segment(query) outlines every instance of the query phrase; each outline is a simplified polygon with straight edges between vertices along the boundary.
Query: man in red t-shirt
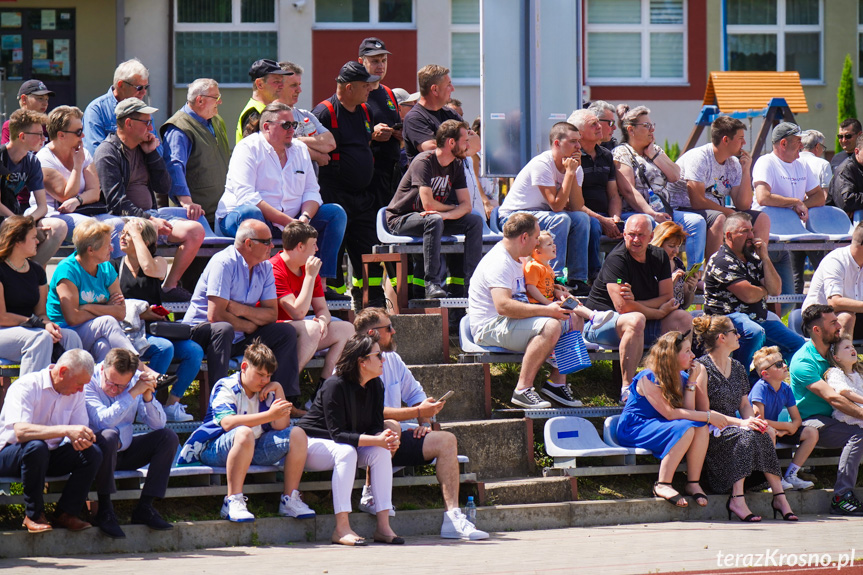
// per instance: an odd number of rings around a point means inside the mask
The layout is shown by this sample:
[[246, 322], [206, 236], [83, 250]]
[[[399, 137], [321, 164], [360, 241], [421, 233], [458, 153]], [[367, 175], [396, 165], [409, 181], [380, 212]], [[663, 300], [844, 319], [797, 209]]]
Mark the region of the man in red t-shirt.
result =
[[[282, 235], [283, 249], [269, 260], [273, 267], [278, 303], [278, 321], [290, 321], [298, 334], [298, 353], [300, 369], [304, 367], [320, 349], [328, 349], [321, 375], [322, 379], [330, 377], [347, 340], [353, 335], [354, 329], [350, 323], [337, 320], [333, 322], [326, 303], [322, 283], [318, 273], [323, 262], [316, 256], [318, 234], [314, 227], [296, 219], [285, 227]], [[315, 316], [309, 315], [310, 307]]]

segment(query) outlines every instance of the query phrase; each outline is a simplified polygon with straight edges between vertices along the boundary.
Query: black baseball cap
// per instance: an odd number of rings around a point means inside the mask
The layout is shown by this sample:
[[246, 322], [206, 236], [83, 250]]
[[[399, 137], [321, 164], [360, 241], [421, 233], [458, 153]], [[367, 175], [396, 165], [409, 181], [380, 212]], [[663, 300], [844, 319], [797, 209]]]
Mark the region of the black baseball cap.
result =
[[254, 62], [249, 69], [249, 74], [252, 79], [262, 78], [269, 74], [286, 75], [293, 75], [294, 73], [290, 71], [282, 69], [276, 61], [268, 59], [261, 59]]
[[382, 77], [369, 74], [365, 67], [357, 61], [350, 61], [341, 68], [339, 75], [336, 79], [337, 83], [343, 84], [358, 81], [368, 82], [373, 83], [379, 81]]
[[387, 49], [383, 41], [374, 37], [363, 39], [359, 47], [359, 57], [372, 56], [384, 54], [392, 54]]
[[55, 93], [47, 88], [45, 84], [40, 80], [32, 79], [23, 83], [19, 89], [18, 94], [18, 99], [23, 95], [47, 95], [54, 98]]

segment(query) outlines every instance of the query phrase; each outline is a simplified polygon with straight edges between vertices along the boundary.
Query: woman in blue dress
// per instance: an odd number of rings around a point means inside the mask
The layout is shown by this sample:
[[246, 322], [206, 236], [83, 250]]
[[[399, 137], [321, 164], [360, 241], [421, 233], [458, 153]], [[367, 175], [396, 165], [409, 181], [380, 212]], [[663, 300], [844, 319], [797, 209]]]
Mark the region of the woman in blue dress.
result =
[[706, 506], [708, 502], [699, 484], [700, 476], [708, 444], [708, 423], [720, 428], [727, 426], [726, 417], [714, 411], [695, 411], [695, 385], [688, 382], [706, 378], [706, 373], [703, 367], [695, 363], [688, 331], [684, 333], [673, 331], [662, 335], [652, 347], [645, 362], [646, 369], [637, 374], [630, 385], [628, 399], [618, 424], [617, 437], [620, 445], [650, 449], [661, 461], [658, 480], [654, 485], [653, 494], [679, 507], [687, 507], [688, 503], [672, 486], [671, 482], [678, 466], [686, 455], [687, 464], [687, 482], [685, 493], [692, 496], [700, 507]]

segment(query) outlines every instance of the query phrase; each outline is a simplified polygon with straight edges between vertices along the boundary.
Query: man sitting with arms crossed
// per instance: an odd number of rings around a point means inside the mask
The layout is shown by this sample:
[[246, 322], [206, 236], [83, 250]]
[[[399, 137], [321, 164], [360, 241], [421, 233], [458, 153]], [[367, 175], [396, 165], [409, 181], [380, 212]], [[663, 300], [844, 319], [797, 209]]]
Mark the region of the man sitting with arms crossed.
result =
[[595, 311], [614, 310], [615, 314], [610, 320], [596, 326], [592, 322], [585, 326], [584, 339], [607, 347], [618, 347], [621, 359], [622, 379], [621, 400], [625, 402], [629, 387], [646, 345], [650, 345], [662, 334], [671, 331], [685, 332], [691, 328], [691, 314], [679, 308], [680, 304], [674, 297], [668, 256], [663, 249], [649, 244], [651, 237], [651, 219], [643, 214], [634, 214], [627, 219], [623, 233], [625, 241], [608, 254], [597, 278], [593, 284], [586, 306]]
[[[165, 497], [171, 467], [177, 451], [178, 439], [175, 431], [165, 428], [166, 416], [160, 403], [155, 398], [156, 379], [147, 374], [138, 375], [139, 357], [126, 349], [112, 349], [98, 366], [84, 393], [90, 423], [97, 436], [97, 443], [103, 454], [103, 462], [94, 481], [99, 503], [94, 522], [104, 534], [112, 538], [126, 538], [112, 507], [111, 494], [117, 492], [113, 474], [117, 470], [135, 470], [149, 464], [147, 475], [138, 504], [131, 516], [133, 524], [143, 524], [154, 530], [170, 530], [174, 527], [164, 520], [153, 507], [153, 499]], [[133, 436], [133, 427], [136, 417], [154, 431]]]
[[[533, 382], [540, 367], [552, 352], [561, 334], [561, 322], [569, 317], [569, 312], [561, 307], [560, 300], [544, 305], [529, 304], [526, 294], [526, 286], [521, 260], [532, 253], [538, 241], [540, 230], [536, 217], [529, 213], [518, 212], [511, 215], [502, 229], [504, 238], [485, 255], [476, 269], [470, 286], [468, 311], [471, 332], [477, 344], [483, 346], [498, 346], [524, 354], [518, 381], [511, 400], [516, 405], [526, 408], [539, 409], [550, 408], [552, 404], [541, 399], [533, 387]], [[565, 377], [555, 368], [551, 368], [550, 382], [557, 386], [553, 391], [543, 388], [546, 395], [550, 394], [574, 407], [582, 404], [573, 398]]]
[[178, 459], [181, 464], [191, 464], [199, 461], [205, 465], [227, 468], [228, 493], [221, 509], [221, 517], [234, 522], [251, 522], [256, 519], [247, 509], [242, 489], [250, 465], [275, 465], [284, 457], [284, 492], [280, 499], [279, 512], [280, 516], [304, 519], [315, 517], [315, 512], [302, 501], [298, 488], [305, 464], [307, 449], [307, 438], [304, 430], [291, 424], [290, 417], [292, 405], [285, 397], [282, 384], [270, 380], [277, 368], [277, 359], [268, 347], [256, 339], [246, 348], [239, 371], [217, 382], [211, 395], [210, 405], [203, 423], [188, 439]]
[[[393, 458], [393, 466], [407, 466], [426, 465], [436, 458], [436, 475], [440, 484], [446, 508], [441, 533], [441, 538], [479, 540], [488, 538], [488, 533], [479, 530], [464, 516], [459, 508], [459, 467], [457, 457], [457, 440], [452, 433], [445, 431], [431, 431], [431, 420], [446, 404], [427, 397], [420, 383], [416, 380], [399, 355], [394, 337], [395, 333], [389, 313], [381, 308], [364, 308], [353, 321], [357, 334], [378, 334], [380, 347], [385, 358], [381, 379], [384, 385], [384, 418], [402, 422], [401, 442]], [[369, 485], [365, 485], [359, 508], [374, 515], [374, 502]], [[419, 426], [413, 425], [414, 418]]]
[[[84, 350], [76, 349], [64, 352], [55, 365], [20, 377], [8, 390], [0, 416], [0, 476], [21, 476], [25, 503], [25, 516], [23, 524], [32, 534], [52, 530], [52, 525], [77, 532], [92, 526], [78, 517], [102, 460], [102, 452], [94, 443], [97, 435], [87, 426], [88, 420], [83, 391], [92, 376], [94, 367], [92, 356]], [[44, 514], [45, 477], [71, 474], [56, 505], [57, 514], [53, 522], [49, 523]]]
[[831, 514], [863, 516], [863, 504], [854, 495], [853, 488], [856, 484], [860, 464], [863, 459], [863, 429], [831, 418], [834, 408], [858, 419], [863, 419], [863, 408], [838, 393], [823, 379], [823, 375], [830, 366], [827, 359], [831, 345], [839, 342], [841, 327], [833, 308], [827, 305], [815, 304], [803, 311], [803, 330], [811, 339], [795, 353], [790, 365], [791, 385], [804, 426], [815, 427], [819, 432], [818, 447], [842, 449], [830, 510]]
[[468, 127], [466, 123], [455, 120], [447, 120], [441, 124], [436, 133], [436, 146], [434, 150], [419, 153], [411, 163], [387, 209], [387, 224], [395, 234], [423, 237], [423, 249], [425, 292], [426, 298], [444, 298], [447, 294], [441, 286], [444, 279], [441, 267], [441, 239], [444, 234], [466, 234], [463, 246], [464, 258], [464, 279], [467, 286], [482, 254], [482, 242], [483, 222], [481, 217], [471, 211], [471, 198], [467, 187], [463, 165], [468, 146]]

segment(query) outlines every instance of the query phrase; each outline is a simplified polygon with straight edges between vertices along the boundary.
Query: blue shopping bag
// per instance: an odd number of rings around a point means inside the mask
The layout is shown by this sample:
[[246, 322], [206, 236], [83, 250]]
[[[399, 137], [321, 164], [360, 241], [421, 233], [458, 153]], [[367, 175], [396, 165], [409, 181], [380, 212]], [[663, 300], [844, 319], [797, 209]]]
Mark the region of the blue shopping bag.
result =
[[573, 373], [591, 366], [591, 361], [583, 339], [581, 331], [573, 330], [561, 335], [554, 349], [554, 357], [559, 371], [563, 374]]

